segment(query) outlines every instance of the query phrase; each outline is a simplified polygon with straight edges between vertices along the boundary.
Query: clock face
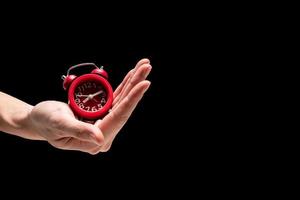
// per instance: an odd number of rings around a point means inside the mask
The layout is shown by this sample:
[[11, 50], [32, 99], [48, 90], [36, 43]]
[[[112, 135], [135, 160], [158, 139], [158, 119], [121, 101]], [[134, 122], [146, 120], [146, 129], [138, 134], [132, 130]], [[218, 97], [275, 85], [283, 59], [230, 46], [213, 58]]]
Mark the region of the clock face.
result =
[[95, 120], [99, 119], [107, 114], [112, 106], [113, 98], [113, 91], [111, 86], [108, 81], [104, 78], [96, 74], [85, 74], [79, 77], [78, 77], [73, 81], [68, 90], [68, 94], [69, 104], [71, 108], [75, 115], [79, 117], [84, 119]]
[[88, 81], [78, 85], [75, 89], [74, 94], [74, 99], [76, 104], [82, 111], [89, 112], [96, 112], [103, 108], [104, 106], [107, 102], [107, 93], [106, 91], [100, 83], [95, 81]]

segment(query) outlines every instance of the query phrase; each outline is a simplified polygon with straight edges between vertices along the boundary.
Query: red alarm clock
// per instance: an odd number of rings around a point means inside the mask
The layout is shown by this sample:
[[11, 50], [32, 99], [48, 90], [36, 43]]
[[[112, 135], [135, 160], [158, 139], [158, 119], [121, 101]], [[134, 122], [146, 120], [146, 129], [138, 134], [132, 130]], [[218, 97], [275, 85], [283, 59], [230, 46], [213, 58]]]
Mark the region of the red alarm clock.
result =
[[[111, 86], [107, 79], [108, 79], [108, 75], [106, 71], [104, 71], [103, 67], [99, 68], [93, 63], [83, 63], [70, 67], [66, 76], [62, 76], [63, 80], [63, 87], [68, 93], [68, 102], [70, 107], [74, 113], [77, 117], [83, 120], [90, 121], [94, 121], [105, 116], [109, 111], [112, 106], [113, 98], [113, 91]], [[70, 71], [76, 68], [83, 67], [89, 67], [87, 66], [95, 68], [89, 73], [78, 76], [69, 73]]]

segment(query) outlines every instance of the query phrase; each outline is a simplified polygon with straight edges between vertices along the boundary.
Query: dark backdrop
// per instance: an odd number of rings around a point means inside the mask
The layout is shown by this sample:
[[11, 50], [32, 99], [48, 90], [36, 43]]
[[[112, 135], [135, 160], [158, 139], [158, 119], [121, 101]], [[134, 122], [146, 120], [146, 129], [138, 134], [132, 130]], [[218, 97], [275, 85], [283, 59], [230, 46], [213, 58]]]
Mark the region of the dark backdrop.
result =
[[[106, 188], [132, 188], [126, 191], [137, 195], [135, 189], [146, 195], [158, 195], [161, 191], [167, 194], [185, 193], [181, 190], [185, 187], [198, 191], [199, 187], [209, 187], [216, 182], [223, 184], [226, 180], [219, 177], [230, 175], [227, 170], [236, 170], [236, 166], [231, 167], [232, 152], [236, 152], [232, 145], [234, 137], [231, 133], [236, 131], [236, 121], [230, 118], [233, 112], [232, 103], [229, 97], [232, 90], [234, 72], [233, 67], [239, 63], [238, 56], [239, 46], [233, 46], [230, 25], [222, 17], [206, 12], [197, 16], [198, 10], [185, 13], [183, 19], [182, 7], [175, 9], [159, 6], [154, 9], [143, 9], [121, 13], [117, 18], [108, 17], [110, 21], [102, 20], [110, 13], [89, 12], [89, 15], [70, 15], [66, 18], [47, 17], [41, 21], [35, 16], [4, 22], [1, 39], [0, 90], [33, 105], [45, 100], [67, 101], [66, 94], [62, 87], [61, 75], [66, 73], [68, 67], [83, 62], [93, 62], [99, 65], [104, 65], [109, 74], [113, 88], [116, 88], [126, 74], [140, 58], [150, 58], [153, 69], [148, 79], [152, 82], [151, 87], [115, 140], [109, 152], [94, 156], [79, 152], [58, 150], [45, 142], [31, 141], [0, 133], [1, 173], [9, 175], [12, 186], [17, 182], [24, 186], [32, 178], [36, 187], [41, 183], [55, 181], [55, 188], [63, 188], [72, 185], [72, 191], [87, 186], [92, 186], [93, 191], [106, 191]], [[117, 194], [117, 190], [110, 195]]]
[[59, 175], [67, 176], [72, 179], [83, 178], [110, 181], [115, 177], [135, 177], [139, 180], [156, 179], [161, 175], [154, 175], [160, 172], [168, 176], [175, 175], [172, 168], [177, 167], [178, 162], [185, 163], [186, 157], [183, 152], [189, 142], [184, 129], [183, 121], [187, 120], [188, 116], [184, 116], [183, 112], [193, 102], [189, 87], [185, 81], [188, 77], [189, 70], [192, 66], [183, 65], [178, 56], [189, 49], [183, 49], [179, 46], [181, 41], [174, 37], [173, 32], [158, 29], [154, 24], [147, 24], [146, 27], [140, 26], [123, 28], [119, 31], [109, 31], [99, 28], [82, 28], [81, 26], [63, 27], [28, 25], [19, 24], [17, 28], [6, 32], [1, 49], [1, 67], [0, 90], [33, 105], [45, 100], [55, 100], [67, 102], [66, 93], [62, 88], [61, 75], [66, 74], [67, 69], [72, 65], [84, 62], [93, 62], [99, 65], [104, 65], [109, 74], [112, 85], [115, 89], [130, 69], [134, 67], [138, 60], [142, 58], [149, 58], [153, 67], [152, 72], [148, 78], [152, 83], [150, 88], [132, 115], [115, 140], [109, 152], [93, 156], [85, 153], [59, 150], [44, 142], [32, 141], [1, 133], [0, 138], [0, 147], [1, 167], [10, 174], [28, 179], [39, 174], [51, 178], [50, 173], [59, 174], [57, 182], [62, 183], [64, 178]]

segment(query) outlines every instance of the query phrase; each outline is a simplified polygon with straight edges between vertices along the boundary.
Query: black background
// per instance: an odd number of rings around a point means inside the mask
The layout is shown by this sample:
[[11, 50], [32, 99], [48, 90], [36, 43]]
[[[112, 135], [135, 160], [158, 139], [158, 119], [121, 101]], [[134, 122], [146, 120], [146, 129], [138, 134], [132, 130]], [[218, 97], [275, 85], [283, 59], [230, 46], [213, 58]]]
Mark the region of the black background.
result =
[[156, 196], [162, 191], [167, 194], [181, 194], [184, 187], [197, 191], [200, 186], [209, 188], [216, 184], [224, 185], [231, 174], [245, 163], [231, 164], [241, 157], [235, 145], [243, 146], [246, 142], [235, 143], [236, 137], [233, 133], [240, 131], [240, 109], [235, 110], [233, 104], [238, 104], [238, 99], [230, 99], [235, 86], [235, 66], [246, 66], [248, 61], [241, 62], [243, 54], [238, 37], [239, 33], [232, 30], [231, 20], [214, 11], [205, 11], [205, 7], [190, 10], [180, 4], [175, 8], [173, 4], [168, 6], [156, 5], [130, 10], [125, 9], [117, 15], [100, 9], [74, 10], [65, 8], [54, 12], [45, 12], [50, 15], [44, 16], [43, 10], [37, 10], [35, 14], [16, 19], [11, 17], [9, 21], [4, 21], [1, 40], [0, 90], [33, 105], [45, 100], [67, 101], [61, 78], [70, 66], [84, 62], [92, 62], [105, 67], [109, 74], [112, 87], [116, 88], [128, 71], [142, 58], [149, 58], [153, 67], [151, 74], [148, 78], [152, 83], [149, 90], [115, 140], [109, 152], [94, 156], [84, 153], [56, 149], [45, 142], [32, 141], [1, 133], [0, 140], [1, 173], [11, 176], [8, 180], [13, 185], [17, 182], [25, 186], [28, 180], [33, 180], [37, 188], [42, 183], [55, 182], [55, 188], [64, 188], [71, 185], [72, 191], [84, 188], [99, 192], [115, 189], [110, 195], [117, 195], [121, 188], [129, 188], [121, 192], [133, 194], [138, 190], [144, 194]]
[[[32, 141], [1, 133], [0, 138], [1, 173], [10, 175], [12, 183], [16, 180], [22, 184], [26, 184], [27, 180], [45, 183], [53, 180], [64, 187], [69, 184], [83, 187], [92, 180], [96, 181], [103, 190], [111, 185], [125, 187], [129, 181], [142, 185], [155, 180], [161, 188], [165, 183], [185, 176], [186, 172], [177, 165], [186, 164], [192, 151], [188, 151], [191, 135], [197, 134], [198, 130], [191, 131], [189, 123], [184, 123], [193, 117], [184, 114], [189, 108], [194, 109], [192, 105], [194, 101], [191, 86], [188, 82], [190, 71], [194, 66], [188, 66], [188, 60], [192, 59], [192, 55], [184, 60], [183, 55], [192, 50], [188, 48], [183, 48], [182, 44], [188, 42], [188, 37], [178, 34], [177, 26], [159, 27], [147, 17], [142, 23], [119, 22], [110, 22], [104, 25], [101, 21], [87, 19], [82, 21], [78, 18], [65, 21], [46, 19], [42, 22], [34, 17], [6, 24], [7, 28], [3, 31], [1, 51], [1, 71], [0, 86], [2, 91], [33, 105], [45, 100], [55, 100], [67, 102], [66, 93], [62, 88], [61, 75], [66, 74], [67, 69], [72, 65], [84, 62], [93, 62], [99, 65], [103, 65], [109, 74], [111, 83], [114, 89], [120, 83], [128, 71], [142, 58], [149, 58], [153, 67], [152, 71], [148, 78], [152, 83], [150, 88], [127, 123], [120, 132], [109, 152], [93, 156], [85, 153], [56, 149], [45, 142]], [[97, 20], [102, 17], [93, 15]]]

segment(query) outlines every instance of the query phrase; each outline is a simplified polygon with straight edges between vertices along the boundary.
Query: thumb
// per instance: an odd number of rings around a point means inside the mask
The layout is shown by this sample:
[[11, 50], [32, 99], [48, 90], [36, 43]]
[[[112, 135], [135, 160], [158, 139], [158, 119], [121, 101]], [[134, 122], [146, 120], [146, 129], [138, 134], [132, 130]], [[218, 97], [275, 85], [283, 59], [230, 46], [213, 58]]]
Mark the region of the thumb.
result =
[[83, 141], [87, 141], [95, 143], [98, 145], [102, 145], [104, 142], [104, 138], [102, 133], [100, 129], [97, 127], [91, 124], [83, 122], [78, 120], [72, 116], [63, 116], [65, 117], [60, 117], [60, 119], [58, 123], [57, 124], [57, 129], [61, 131], [67, 136], [75, 138]]

